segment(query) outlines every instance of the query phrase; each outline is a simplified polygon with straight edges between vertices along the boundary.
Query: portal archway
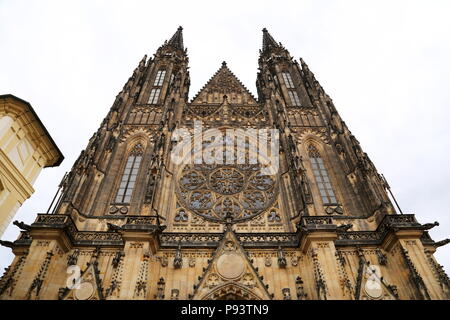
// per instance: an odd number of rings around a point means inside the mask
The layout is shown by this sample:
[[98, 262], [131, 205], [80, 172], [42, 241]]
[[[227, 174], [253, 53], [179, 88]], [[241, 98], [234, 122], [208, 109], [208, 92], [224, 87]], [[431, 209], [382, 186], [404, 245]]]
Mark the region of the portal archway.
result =
[[263, 300], [259, 296], [248, 288], [236, 283], [228, 283], [214, 289], [203, 297], [202, 300]]

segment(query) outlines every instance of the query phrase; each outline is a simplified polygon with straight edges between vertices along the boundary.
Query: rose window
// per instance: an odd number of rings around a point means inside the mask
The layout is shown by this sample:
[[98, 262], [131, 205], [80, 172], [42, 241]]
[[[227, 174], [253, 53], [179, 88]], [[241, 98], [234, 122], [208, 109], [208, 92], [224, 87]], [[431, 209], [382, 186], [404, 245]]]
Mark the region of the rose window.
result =
[[259, 165], [187, 165], [182, 170], [178, 180], [177, 191], [178, 197], [183, 206], [187, 209], [211, 221], [220, 222], [230, 217], [236, 222], [240, 222], [255, 217], [269, 208], [275, 200], [278, 190], [276, 176], [262, 175]]
[[218, 193], [226, 195], [229, 195], [237, 193], [243, 190], [244, 186], [244, 175], [236, 169], [232, 168], [221, 168], [213, 172], [210, 176], [210, 184], [212, 189]]
[[182, 177], [180, 183], [185, 189], [190, 190], [195, 190], [205, 182], [205, 178], [201, 174], [196, 171], [189, 171]]

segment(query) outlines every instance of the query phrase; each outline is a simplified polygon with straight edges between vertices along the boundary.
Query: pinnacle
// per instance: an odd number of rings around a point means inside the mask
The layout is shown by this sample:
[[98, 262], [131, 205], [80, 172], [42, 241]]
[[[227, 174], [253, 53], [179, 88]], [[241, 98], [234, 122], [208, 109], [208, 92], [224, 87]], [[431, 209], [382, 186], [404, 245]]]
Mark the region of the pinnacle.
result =
[[275, 48], [280, 47], [280, 43], [279, 45], [270, 34], [266, 28], [263, 28], [263, 52], [265, 52], [273, 48]]
[[180, 26], [179, 26], [176, 32], [168, 42], [167, 44], [174, 47], [178, 49], [184, 50], [183, 37], [182, 30], [184, 29]]

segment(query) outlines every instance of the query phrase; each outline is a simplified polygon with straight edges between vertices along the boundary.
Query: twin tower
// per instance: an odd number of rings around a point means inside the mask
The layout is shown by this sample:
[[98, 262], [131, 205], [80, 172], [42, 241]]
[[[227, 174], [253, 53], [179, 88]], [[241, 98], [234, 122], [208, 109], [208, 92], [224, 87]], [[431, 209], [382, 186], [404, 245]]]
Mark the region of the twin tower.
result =
[[[420, 224], [413, 215], [397, 213], [387, 194], [388, 185], [341, 118], [332, 101], [303, 60], [298, 61], [264, 29], [256, 84], [258, 97], [254, 97], [224, 63], [192, 100], [188, 101], [190, 80], [181, 26], [175, 34], [158, 49], [152, 58], [144, 57], [117, 96], [106, 117], [61, 184], [61, 191], [50, 213], [38, 214], [33, 225], [17, 224], [23, 231], [15, 242], [1, 242], [13, 250], [16, 257], [0, 281], [1, 299], [281, 299], [291, 300], [326, 299], [449, 299], [450, 280], [433, 256], [434, 251], [448, 241], [434, 242], [426, 232], [437, 224]], [[229, 162], [216, 155], [216, 162], [205, 162], [204, 154], [214, 150], [219, 135], [227, 146], [224, 155], [241, 153], [244, 159], [257, 152], [251, 145], [266, 132], [277, 132], [267, 142], [276, 143], [277, 171], [268, 174], [258, 161]], [[200, 161], [174, 163], [172, 155], [179, 145], [175, 141], [180, 132], [195, 138], [184, 150]], [[240, 132], [236, 140], [226, 138], [229, 131]]]

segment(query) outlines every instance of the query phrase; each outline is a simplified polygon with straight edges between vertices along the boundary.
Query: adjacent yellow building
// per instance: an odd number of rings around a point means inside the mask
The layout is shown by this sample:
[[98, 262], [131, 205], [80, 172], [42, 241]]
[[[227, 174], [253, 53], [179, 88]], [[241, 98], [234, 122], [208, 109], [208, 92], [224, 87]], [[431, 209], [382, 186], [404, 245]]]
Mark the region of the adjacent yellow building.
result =
[[58, 166], [64, 158], [62, 154], [39, 118], [29, 103], [13, 95], [8, 94], [6, 95], [0, 95], [0, 237], [1, 237], [17, 211], [24, 202], [27, 199], [34, 193], [33, 184], [36, 179], [43, 168]]

